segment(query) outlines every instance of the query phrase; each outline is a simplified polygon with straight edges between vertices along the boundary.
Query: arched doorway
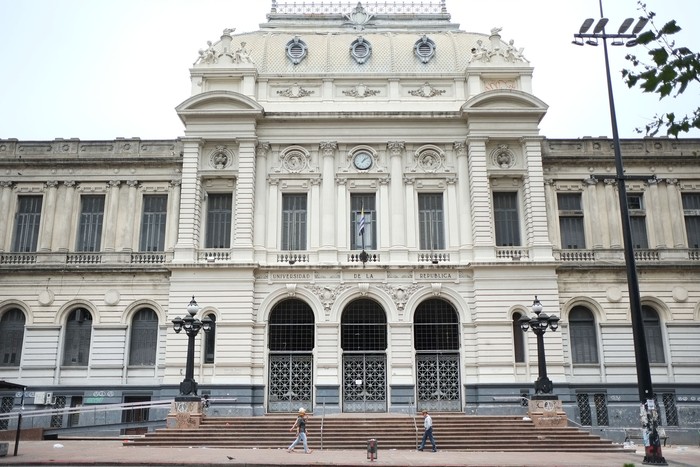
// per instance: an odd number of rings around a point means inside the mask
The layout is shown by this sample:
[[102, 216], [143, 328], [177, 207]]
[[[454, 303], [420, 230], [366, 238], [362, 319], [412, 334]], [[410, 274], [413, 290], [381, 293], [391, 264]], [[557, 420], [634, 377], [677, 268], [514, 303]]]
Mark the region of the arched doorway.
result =
[[270, 412], [294, 412], [300, 407], [313, 407], [313, 355], [315, 331], [314, 315], [309, 305], [299, 299], [289, 299], [281, 302], [274, 307], [270, 314], [268, 340], [269, 355], [268, 408]]
[[387, 408], [386, 350], [387, 346], [387, 326], [385, 312], [379, 304], [369, 299], [360, 299], [352, 302], [344, 310], [341, 321], [341, 346], [343, 353], [343, 412], [386, 412]]
[[416, 354], [417, 392], [417, 409], [433, 411], [461, 411], [461, 386], [459, 349], [460, 343], [458, 315], [452, 306], [444, 300], [438, 299], [430, 299], [419, 304], [414, 315], [414, 343]]

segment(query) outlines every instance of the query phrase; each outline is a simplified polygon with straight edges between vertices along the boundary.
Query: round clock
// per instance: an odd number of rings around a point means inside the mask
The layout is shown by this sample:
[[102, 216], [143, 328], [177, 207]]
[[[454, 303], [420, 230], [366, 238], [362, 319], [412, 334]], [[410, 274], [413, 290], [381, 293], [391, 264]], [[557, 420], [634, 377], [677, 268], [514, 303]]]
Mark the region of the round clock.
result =
[[356, 168], [360, 170], [365, 170], [371, 167], [373, 162], [372, 157], [369, 153], [365, 152], [359, 152], [354, 156], [353, 161]]

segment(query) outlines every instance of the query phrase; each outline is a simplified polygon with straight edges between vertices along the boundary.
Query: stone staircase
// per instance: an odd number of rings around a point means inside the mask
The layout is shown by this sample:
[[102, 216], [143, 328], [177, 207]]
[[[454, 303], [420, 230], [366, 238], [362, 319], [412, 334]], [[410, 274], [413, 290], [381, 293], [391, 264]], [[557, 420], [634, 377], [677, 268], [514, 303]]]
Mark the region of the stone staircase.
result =
[[[433, 413], [434, 433], [439, 450], [481, 451], [618, 451], [623, 447], [583, 430], [571, 427], [555, 428], [537, 428], [532, 422], [517, 416], [472, 416], [450, 413]], [[206, 417], [198, 429], [158, 429], [132, 441], [129, 446], [155, 446], [240, 447], [264, 449], [286, 448], [294, 439], [294, 434], [288, 431], [296, 419], [294, 414], [275, 415], [254, 417]], [[347, 450], [366, 449], [368, 439], [377, 438], [379, 449], [415, 450], [422, 435], [422, 417], [391, 414], [335, 414], [324, 417], [310, 415], [307, 425], [310, 449]]]

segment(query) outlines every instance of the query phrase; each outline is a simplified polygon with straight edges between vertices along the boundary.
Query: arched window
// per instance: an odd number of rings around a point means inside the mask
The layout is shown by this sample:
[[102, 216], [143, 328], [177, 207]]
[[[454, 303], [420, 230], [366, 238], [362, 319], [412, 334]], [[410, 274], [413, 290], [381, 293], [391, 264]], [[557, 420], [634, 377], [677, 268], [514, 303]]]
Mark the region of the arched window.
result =
[[572, 364], [595, 364], [599, 362], [598, 356], [597, 335], [595, 319], [591, 311], [585, 307], [581, 306], [576, 306], [571, 311], [569, 317], [569, 330], [571, 345]]
[[154, 310], [149, 308], [145, 308], [138, 311], [134, 316], [132, 320], [129, 365], [134, 366], [154, 366], [156, 361], [156, 356], [158, 340], [158, 318]]
[[207, 314], [211, 321], [210, 330], [208, 333], [204, 333], [205, 351], [204, 359], [204, 363], [214, 363], [215, 357], [216, 331], [216, 315], [212, 313]]
[[344, 352], [361, 351], [365, 352], [370, 351], [384, 351], [387, 347], [387, 326], [385, 313], [377, 303], [368, 299], [358, 299], [349, 304], [344, 311], [341, 320], [341, 346]]
[[0, 340], [0, 366], [9, 367], [19, 366], [21, 358], [25, 321], [25, 317], [22, 311], [16, 307], [3, 314], [0, 320], [0, 336], [3, 336]]
[[455, 310], [448, 302], [438, 299], [431, 299], [423, 302], [417, 307], [414, 319], [414, 344], [417, 351], [434, 351], [459, 350], [459, 327], [458, 316]]
[[519, 322], [520, 318], [524, 315], [518, 312], [513, 314], [512, 321], [513, 342], [514, 350], [514, 355], [515, 363], [521, 363], [525, 362], [525, 344], [524, 337], [525, 333], [523, 332]]
[[89, 356], [92, 326], [92, 317], [89, 311], [84, 308], [76, 308], [70, 314], [66, 323], [63, 362], [63, 366], [87, 366], [89, 361]]
[[642, 311], [643, 323], [648, 356], [649, 363], [665, 363], [665, 356], [660, 321], [658, 314], [651, 306], [642, 305]]

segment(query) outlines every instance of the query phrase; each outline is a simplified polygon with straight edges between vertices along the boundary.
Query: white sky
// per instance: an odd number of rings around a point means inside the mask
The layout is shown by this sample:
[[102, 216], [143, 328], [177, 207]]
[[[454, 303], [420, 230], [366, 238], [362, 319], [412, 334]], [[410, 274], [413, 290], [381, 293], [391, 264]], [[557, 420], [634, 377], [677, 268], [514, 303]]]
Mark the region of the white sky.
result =
[[[85, 140], [131, 137], [172, 139], [183, 135], [184, 129], [173, 108], [190, 96], [189, 69], [208, 40], [217, 41], [225, 27], [236, 28], [237, 33], [256, 30], [271, 8], [270, 0], [0, 0], [0, 139], [41, 140], [76, 137]], [[577, 47], [570, 43], [585, 17], [599, 18], [599, 0], [447, 0], [447, 10], [462, 30], [487, 34], [493, 27], [502, 27], [501, 36], [506, 41], [513, 39], [534, 68], [533, 93], [551, 106], [541, 125], [541, 134], [550, 138], [578, 138], [584, 136], [612, 136], [602, 47]], [[629, 63], [623, 57], [632, 49], [639, 56], [647, 54], [643, 48], [609, 47], [619, 133], [621, 137], [640, 137], [633, 130], [650, 121], [655, 113], [669, 111], [685, 114], [700, 104], [699, 87], [689, 88], [681, 98], [659, 102], [657, 96], [626, 88], [619, 71]], [[700, 0], [645, 0], [649, 9], [657, 13], [657, 27], [674, 18], [684, 30], [677, 35], [677, 43], [700, 51], [700, 34], [694, 29], [700, 19]], [[624, 19], [640, 15], [636, 0], [604, 0], [604, 12], [614, 31]], [[697, 131], [687, 136], [700, 137]]]

